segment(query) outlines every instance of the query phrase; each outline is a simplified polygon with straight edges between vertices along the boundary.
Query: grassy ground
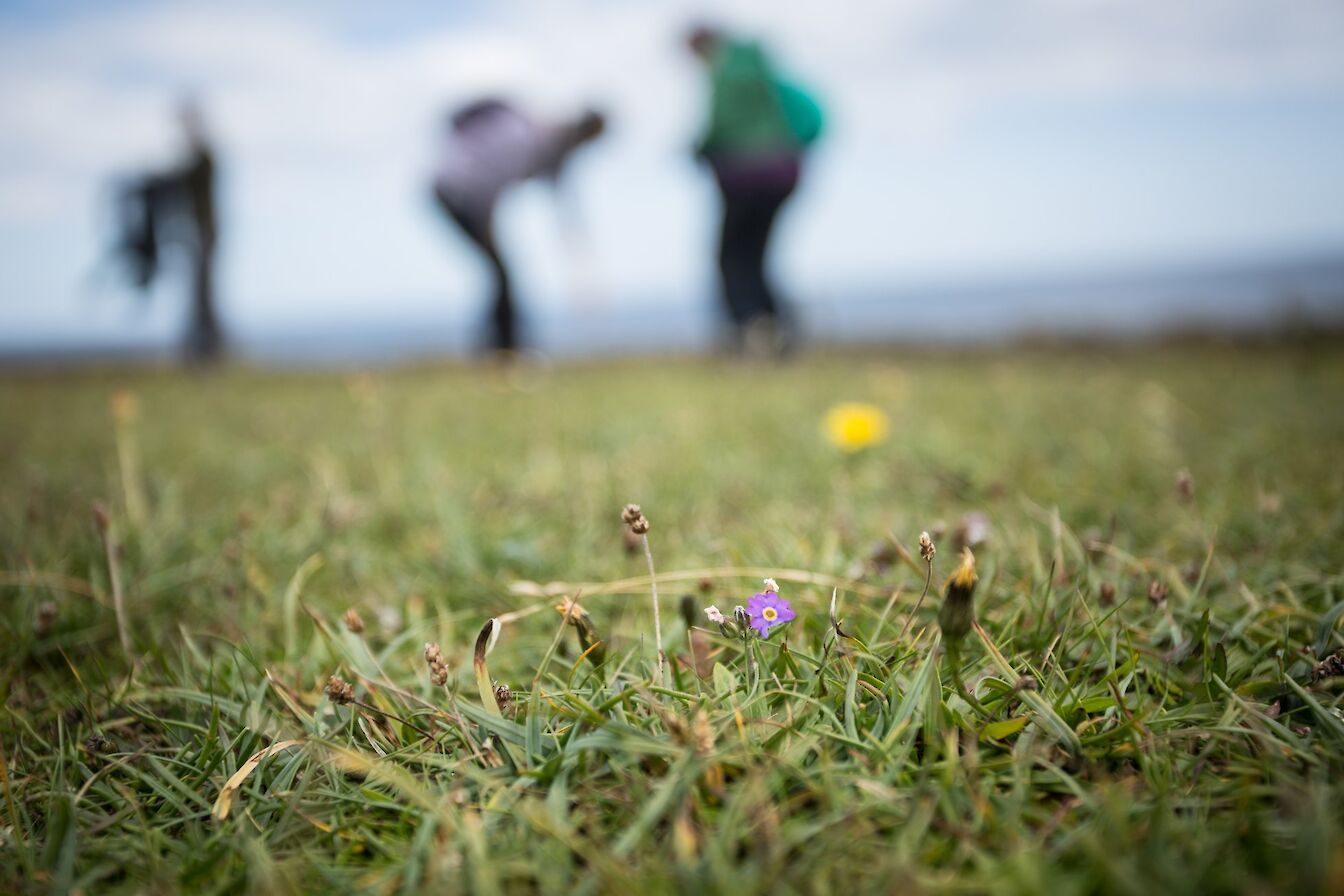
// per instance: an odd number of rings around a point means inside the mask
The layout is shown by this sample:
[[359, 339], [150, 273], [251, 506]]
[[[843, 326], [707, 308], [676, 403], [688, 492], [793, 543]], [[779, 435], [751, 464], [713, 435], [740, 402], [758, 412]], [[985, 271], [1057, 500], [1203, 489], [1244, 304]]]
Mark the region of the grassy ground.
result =
[[[1344, 349], [1320, 348], [925, 357], [820, 358], [776, 369], [659, 362], [500, 374], [441, 368], [352, 376], [231, 370], [208, 376], [109, 372], [0, 379], [0, 745], [0, 890], [134, 892], [324, 889], [333, 892], [899, 892], [1344, 892], [1344, 677], [1329, 677], [1328, 655], [1344, 646]], [[962, 517], [981, 511], [992, 529], [978, 548], [977, 630], [960, 642], [969, 699], [958, 690], [936, 620]], [[701, 610], [744, 603], [772, 573], [799, 618], [764, 641], [726, 639]], [[841, 454], [818, 434], [827, 406], [844, 399], [872, 401], [892, 417], [888, 440], [858, 455]], [[624, 537], [619, 510], [632, 500], [649, 514], [670, 673], [657, 681], [646, 557]], [[587, 656], [553, 604], [579, 591], [601, 647]], [[503, 619], [480, 690], [472, 648], [490, 618]], [[916, 538], [934, 532], [933, 591], [913, 615], [927, 574]], [[449, 680], [431, 684], [424, 642], [440, 644]], [[323, 692], [330, 674], [352, 683], [355, 702], [341, 705]], [[843, 632], [837, 641], [828, 613], [834, 587]], [[358, 634], [342, 621], [348, 607], [363, 617]]]

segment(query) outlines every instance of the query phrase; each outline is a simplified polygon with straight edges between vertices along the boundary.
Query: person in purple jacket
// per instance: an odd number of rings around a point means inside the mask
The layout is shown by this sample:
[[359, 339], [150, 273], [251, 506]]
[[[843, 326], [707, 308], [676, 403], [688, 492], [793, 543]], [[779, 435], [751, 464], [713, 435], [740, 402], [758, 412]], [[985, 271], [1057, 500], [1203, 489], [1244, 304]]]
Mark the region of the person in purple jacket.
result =
[[498, 201], [509, 187], [535, 177], [556, 180], [574, 151], [599, 136], [606, 126], [602, 114], [589, 109], [576, 117], [558, 121], [540, 121], [501, 99], [481, 99], [448, 115], [445, 134], [434, 176], [434, 192], [440, 207], [483, 256], [493, 276], [493, 293], [489, 311], [485, 349], [511, 353], [520, 347], [519, 324], [510, 272], [497, 244], [494, 219]]

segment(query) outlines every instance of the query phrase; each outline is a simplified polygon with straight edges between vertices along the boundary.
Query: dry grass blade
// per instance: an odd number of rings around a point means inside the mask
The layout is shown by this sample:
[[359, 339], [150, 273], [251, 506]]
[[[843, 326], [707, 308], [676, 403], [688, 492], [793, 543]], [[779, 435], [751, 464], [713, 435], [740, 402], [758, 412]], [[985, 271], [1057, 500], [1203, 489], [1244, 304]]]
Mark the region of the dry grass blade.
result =
[[257, 752], [242, 764], [221, 789], [213, 806], [211, 815], [221, 822], [228, 817], [233, 801], [234, 796], [247, 779], [266, 758], [289, 748], [303, 744], [304, 740], [292, 739], [278, 742]]

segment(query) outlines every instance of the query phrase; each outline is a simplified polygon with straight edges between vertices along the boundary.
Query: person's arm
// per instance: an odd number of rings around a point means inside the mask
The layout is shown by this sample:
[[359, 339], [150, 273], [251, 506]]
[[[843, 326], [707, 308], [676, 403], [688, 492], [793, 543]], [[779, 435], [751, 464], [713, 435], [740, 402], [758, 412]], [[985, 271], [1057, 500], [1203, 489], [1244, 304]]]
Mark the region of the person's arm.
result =
[[539, 146], [536, 176], [546, 178], [552, 181], [557, 180], [565, 164], [576, 149], [595, 139], [605, 130], [605, 121], [601, 115], [590, 111], [573, 120], [539, 129]]

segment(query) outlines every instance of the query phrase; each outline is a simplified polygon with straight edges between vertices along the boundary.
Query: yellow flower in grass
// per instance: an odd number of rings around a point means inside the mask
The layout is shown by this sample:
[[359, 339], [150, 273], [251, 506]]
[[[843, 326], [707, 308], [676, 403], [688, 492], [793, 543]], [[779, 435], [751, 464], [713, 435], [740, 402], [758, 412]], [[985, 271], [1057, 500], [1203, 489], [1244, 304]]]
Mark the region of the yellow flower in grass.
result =
[[854, 453], [886, 440], [890, 426], [888, 416], [879, 408], [870, 404], [859, 402], [843, 402], [832, 406], [824, 418], [823, 430], [828, 440], [842, 451]]

